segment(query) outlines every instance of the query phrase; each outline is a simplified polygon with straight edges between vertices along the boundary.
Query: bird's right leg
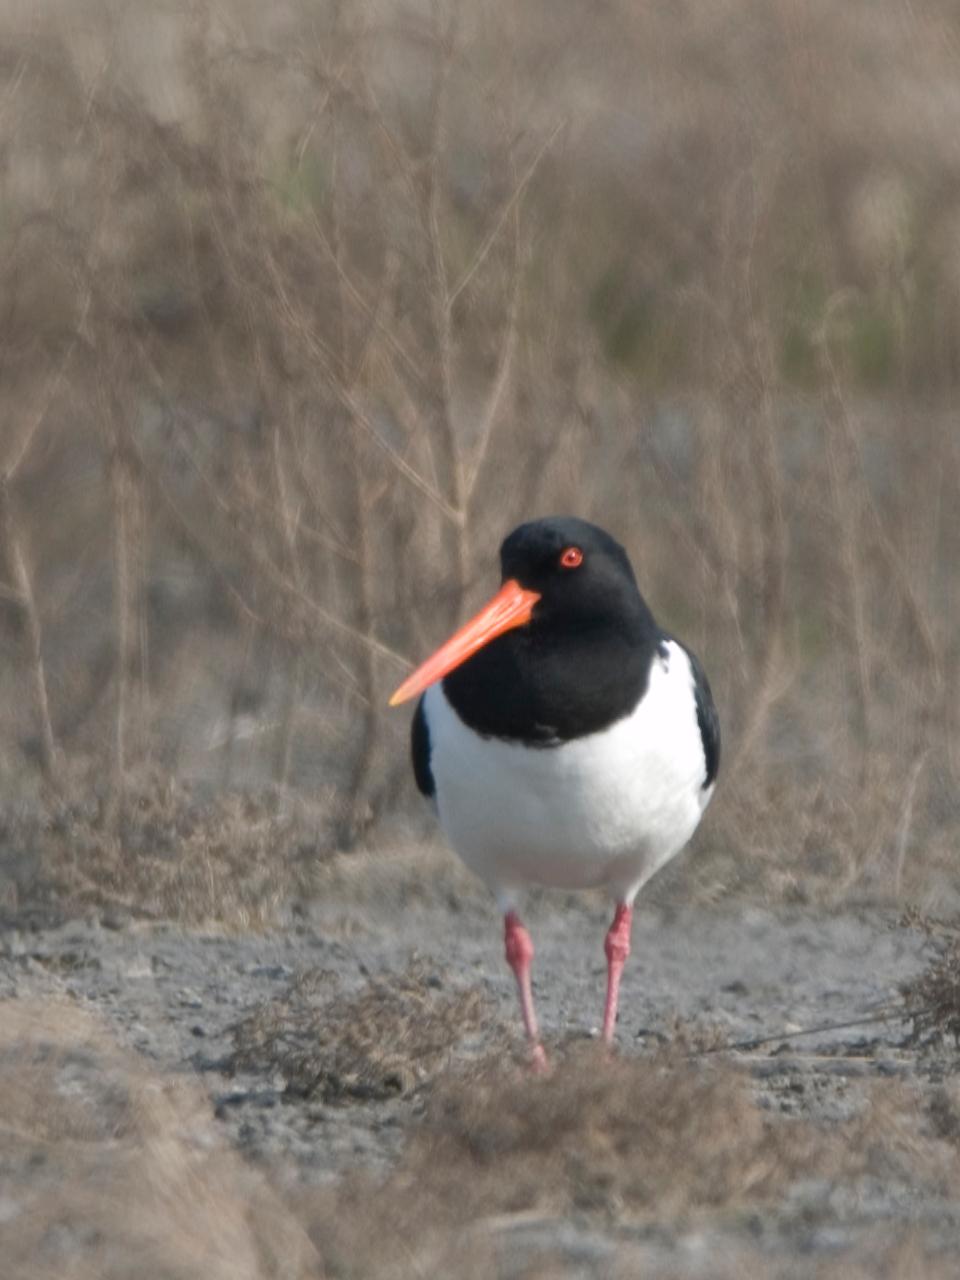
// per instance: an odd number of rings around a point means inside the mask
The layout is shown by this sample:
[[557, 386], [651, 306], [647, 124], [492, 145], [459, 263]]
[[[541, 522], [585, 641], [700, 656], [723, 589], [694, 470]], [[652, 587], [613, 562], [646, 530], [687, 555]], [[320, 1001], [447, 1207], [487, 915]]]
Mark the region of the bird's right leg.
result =
[[505, 951], [507, 961], [515, 975], [520, 999], [522, 1016], [531, 1051], [532, 1061], [535, 1070], [541, 1071], [546, 1069], [547, 1063], [545, 1052], [541, 1043], [537, 1020], [533, 1002], [531, 982], [531, 964], [534, 952], [529, 934], [514, 911], [510, 910], [505, 915]]
[[608, 980], [603, 1023], [602, 1038], [607, 1046], [612, 1045], [616, 1025], [621, 977], [625, 962], [630, 954], [630, 938], [633, 908], [622, 900], [617, 905], [613, 922], [606, 936], [605, 948], [608, 964]]

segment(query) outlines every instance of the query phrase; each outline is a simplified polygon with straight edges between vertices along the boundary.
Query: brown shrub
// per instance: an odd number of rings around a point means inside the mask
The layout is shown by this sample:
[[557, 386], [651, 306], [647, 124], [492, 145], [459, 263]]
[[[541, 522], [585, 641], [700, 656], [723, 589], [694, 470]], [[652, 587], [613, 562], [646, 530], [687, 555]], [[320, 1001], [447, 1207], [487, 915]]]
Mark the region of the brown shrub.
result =
[[946, 1037], [951, 1037], [955, 1047], [960, 1047], [960, 921], [932, 921], [908, 915], [907, 922], [920, 924], [930, 936], [936, 939], [938, 954], [917, 977], [902, 986], [901, 991], [906, 1016], [912, 1021], [912, 1041], [925, 1045], [940, 1045]]
[[[639, 1059], [608, 1059], [595, 1044], [568, 1054], [545, 1080], [491, 1061], [473, 1071], [441, 1081], [430, 1094], [423, 1123], [416, 1128], [397, 1169], [383, 1180], [349, 1175], [335, 1190], [305, 1197], [298, 1207], [330, 1273], [347, 1278], [451, 1274], [475, 1278], [499, 1274], [508, 1256], [512, 1274], [553, 1277], [576, 1274], [576, 1264], [560, 1240], [570, 1222], [601, 1222], [615, 1246], [612, 1275], [688, 1276], [690, 1270], [644, 1248], [642, 1231], [710, 1234], [712, 1227], [729, 1229], [741, 1214], [775, 1214], [789, 1188], [802, 1181], [851, 1186], [863, 1175], [945, 1190], [958, 1175], [957, 1153], [925, 1134], [918, 1096], [909, 1089], [884, 1084], [872, 1092], [861, 1115], [831, 1132], [760, 1110], [751, 1099], [748, 1079], [728, 1062], [695, 1063], [670, 1051]], [[837, 1262], [823, 1260], [815, 1274], [829, 1280], [872, 1274], [906, 1280], [925, 1262], [933, 1276], [948, 1275], [923, 1242], [878, 1231], [873, 1239]], [[793, 1274], [783, 1258], [763, 1257], [733, 1232], [711, 1275], [771, 1277]]]
[[408, 1092], [432, 1078], [447, 1065], [451, 1052], [464, 1038], [491, 1026], [491, 1001], [477, 989], [446, 991], [436, 969], [423, 961], [414, 961], [404, 973], [369, 979], [359, 993], [349, 995], [329, 991], [337, 976], [324, 971], [309, 971], [296, 979], [283, 997], [265, 1003], [235, 1026], [232, 1069], [281, 1074], [289, 1093], [301, 1097], [319, 1096], [326, 1101], [380, 1098]]
[[[510, 1224], [543, 1224], [537, 1261], [551, 1275], [550, 1233], [571, 1215], [597, 1213], [619, 1225], [650, 1214], [663, 1223], [694, 1211], [773, 1200], [798, 1173], [820, 1165], [830, 1144], [802, 1124], [772, 1126], [750, 1100], [744, 1078], [723, 1063], [703, 1069], [666, 1054], [648, 1059], [607, 1060], [595, 1044], [562, 1059], [545, 1081], [522, 1069], [491, 1062], [438, 1085], [431, 1093], [423, 1123], [417, 1128], [398, 1169], [382, 1184], [358, 1176], [303, 1211], [312, 1216], [311, 1233], [331, 1271], [342, 1276], [436, 1274], [493, 1275], [502, 1230]], [[374, 1239], [349, 1206], [375, 1202], [383, 1233]]]
[[310, 895], [318, 867], [329, 852], [319, 834], [322, 822], [304, 801], [270, 787], [205, 795], [156, 768], [132, 770], [126, 779], [124, 809], [118, 823], [106, 817], [110, 788], [86, 769], [45, 805], [5, 815], [3, 841], [28, 857], [8, 891], [14, 902], [45, 903], [55, 914], [107, 906], [147, 918], [170, 919], [193, 925], [217, 923], [235, 929], [265, 928], [289, 917], [291, 903]]

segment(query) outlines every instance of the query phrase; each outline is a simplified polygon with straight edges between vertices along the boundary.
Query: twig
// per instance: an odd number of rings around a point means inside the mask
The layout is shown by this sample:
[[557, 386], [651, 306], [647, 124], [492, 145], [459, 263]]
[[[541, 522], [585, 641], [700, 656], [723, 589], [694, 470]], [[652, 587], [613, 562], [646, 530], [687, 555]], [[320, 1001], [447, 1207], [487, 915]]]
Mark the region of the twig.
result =
[[694, 1051], [692, 1056], [731, 1051], [750, 1051], [766, 1044], [775, 1043], [830, 1031], [844, 1030], [891, 1021], [905, 1021], [912, 1015], [906, 1012], [888, 1009], [879, 1013], [835, 1023], [824, 1023], [790, 1032], [762, 1036], [720, 1045], [712, 1046]]
[[519, 210], [514, 213], [514, 258], [509, 302], [496, 370], [481, 420], [478, 441], [465, 480], [465, 502], [469, 504], [488, 450], [490, 439], [509, 380], [512, 362], [517, 340], [517, 323], [521, 288], [520, 237]]
[[[362, 634], [332, 614], [286, 578], [280, 570], [251, 541], [247, 546], [248, 551], [271, 585], [290, 602], [295, 602], [319, 621], [352, 642], [368, 647], [375, 653], [407, 671], [413, 665], [409, 659], [371, 636]], [[212, 554], [161, 480], [154, 475], [153, 484], [180, 526], [203, 551], [205, 558], [236, 602], [241, 605], [245, 614], [262, 625], [303, 640], [303, 629], [290, 628], [284, 631], [276, 617], [269, 621], [249, 605], [242, 593], [218, 565], [216, 556]], [[198, 464], [187, 454], [193, 464], [201, 471]]]
[[34, 590], [12, 508], [9, 482], [0, 475], [0, 553], [4, 554], [13, 582], [13, 592], [10, 593], [21, 613], [25, 629], [38, 727], [41, 771], [48, 782], [56, 785], [59, 779], [58, 756], [51, 718], [42, 645], [41, 625]]
[[555, 125], [534, 156], [520, 180], [514, 189], [471, 262], [447, 297], [446, 306], [451, 309], [459, 296], [468, 285], [488, 255], [508, 217], [520, 200], [543, 159], [554, 143], [566, 124], [566, 119], [562, 117]]
[[897, 855], [894, 888], [894, 894], [898, 897], [900, 892], [909, 839], [915, 796], [920, 776], [929, 752], [925, 750], [920, 753], [912, 766], [905, 790], [905, 796], [897, 840]]

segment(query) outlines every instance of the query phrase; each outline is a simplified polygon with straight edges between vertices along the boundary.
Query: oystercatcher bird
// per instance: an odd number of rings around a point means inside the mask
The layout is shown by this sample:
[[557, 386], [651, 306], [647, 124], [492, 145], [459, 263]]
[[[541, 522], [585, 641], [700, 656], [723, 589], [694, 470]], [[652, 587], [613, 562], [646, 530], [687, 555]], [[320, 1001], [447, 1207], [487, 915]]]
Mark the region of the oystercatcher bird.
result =
[[604, 530], [571, 516], [525, 522], [501, 546], [502, 589], [400, 686], [390, 700], [392, 706], [421, 694], [412, 723], [412, 763], [419, 791], [435, 800], [441, 825], [458, 855], [492, 890], [505, 916], [506, 958], [516, 977], [524, 1024], [536, 1066], [545, 1064], [531, 988], [532, 942], [517, 913], [518, 895], [529, 885], [575, 889], [602, 886], [613, 895], [617, 907], [605, 943], [608, 971], [602, 1035], [609, 1045], [614, 1034], [622, 969], [629, 953], [633, 902], [641, 886], [689, 841], [713, 793], [720, 757], [719, 721], [706, 676], [695, 654], [659, 627], [639, 591], [626, 551]]

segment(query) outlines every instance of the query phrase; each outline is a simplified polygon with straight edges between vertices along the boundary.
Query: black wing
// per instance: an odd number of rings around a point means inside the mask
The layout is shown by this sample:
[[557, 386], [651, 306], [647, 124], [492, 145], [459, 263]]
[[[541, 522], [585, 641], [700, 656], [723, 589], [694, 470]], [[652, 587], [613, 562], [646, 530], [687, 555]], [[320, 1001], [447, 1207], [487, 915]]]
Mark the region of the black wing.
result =
[[424, 796], [433, 797], [435, 793], [435, 783], [430, 766], [430, 756], [431, 752], [429, 732], [425, 715], [423, 696], [418, 702], [411, 726], [411, 752], [413, 769], [417, 787]]
[[703, 784], [704, 790], [716, 780], [719, 768], [721, 749], [721, 740], [719, 719], [707, 676], [696, 655], [686, 649], [693, 673], [697, 718], [703, 747], [706, 770], [706, 776]]

